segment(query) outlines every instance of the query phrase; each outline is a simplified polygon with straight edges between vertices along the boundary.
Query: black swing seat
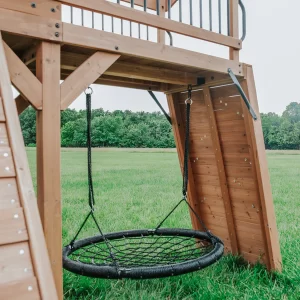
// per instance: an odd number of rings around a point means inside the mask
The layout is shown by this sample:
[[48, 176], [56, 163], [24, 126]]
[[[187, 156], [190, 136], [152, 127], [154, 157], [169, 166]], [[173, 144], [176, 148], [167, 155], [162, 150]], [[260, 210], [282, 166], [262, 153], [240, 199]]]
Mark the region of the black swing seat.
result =
[[154, 230], [138, 230], [124, 231], [94, 236], [76, 241], [71, 245], [64, 247], [63, 252], [63, 262], [64, 268], [74, 273], [85, 276], [110, 279], [149, 279], [166, 277], [180, 275], [202, 269], [216, 262], [222, 257], [224, 250], [224, 246], [221, 240], [207, 232], [185, 229], [158, 229]]

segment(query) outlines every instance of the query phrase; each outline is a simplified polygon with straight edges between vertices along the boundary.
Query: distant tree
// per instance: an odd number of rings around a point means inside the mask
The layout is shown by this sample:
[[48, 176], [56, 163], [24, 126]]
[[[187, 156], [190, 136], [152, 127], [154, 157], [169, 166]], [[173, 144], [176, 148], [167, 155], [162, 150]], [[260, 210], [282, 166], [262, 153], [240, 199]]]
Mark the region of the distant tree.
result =
[[283, 118], [288, 119], [291, 123], [295, 123], [300, 122], [300, 103], [295, 102], [291, 102], [286, 108], [282, 115]]

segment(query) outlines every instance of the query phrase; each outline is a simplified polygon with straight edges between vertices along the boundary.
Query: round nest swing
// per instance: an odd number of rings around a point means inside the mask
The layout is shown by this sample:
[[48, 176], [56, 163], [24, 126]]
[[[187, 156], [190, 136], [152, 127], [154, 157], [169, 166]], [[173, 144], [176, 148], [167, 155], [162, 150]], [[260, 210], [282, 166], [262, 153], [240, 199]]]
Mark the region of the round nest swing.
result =
[[[224, 246], [221, 240], [208, 231], [204, 224], [187, 200], [188, 172], [189, 138], [190, 108], [192, 103], [191, 96], [191, 87], [188, 91], [189, 96], [186, 102], [186, 131], [183, 180], [183, 197], [179, 202], [155, 229], [134, 230], [103, 234], [94, 214], [94, 197], [91, 161], [91, 93], [86, 93], [87, 113], [87, 138], [88, 160], [89, 200], [90, 211], [71, 243], [63, 249], [63, 265], [65, 269], [77, 274], [96, 278], [117, 279], [127, 278], [132, 279], [150, 279], [180, 275], [202, 269], [211, 265], [221, 258], [224, 250]], [[182, 202], [186, 203], [190, 210], [195, 216], [206, 232], [196, 230], [175, 228], [171, 229], [161, 228], [166, 219], [173, 213]], [[99, 235], [79, 240], [76, 239], [90, 217], [93, 219], [99, 231]]]

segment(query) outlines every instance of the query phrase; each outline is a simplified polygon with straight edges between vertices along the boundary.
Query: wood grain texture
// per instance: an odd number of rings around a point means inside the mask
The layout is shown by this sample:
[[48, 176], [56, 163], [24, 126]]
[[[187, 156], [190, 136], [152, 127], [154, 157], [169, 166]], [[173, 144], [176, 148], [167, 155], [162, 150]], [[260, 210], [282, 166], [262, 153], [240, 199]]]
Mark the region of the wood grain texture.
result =
[[[7, 131], [6, 128], [5, 123], [0, 123], [0, 147], [7, 147], [9, 146], [8, 141]], [[1, 106], [1, 102], [0, 104]]]
[[0, 189], [1, 193], [0, 202], [0, 210], [3, 209], [9, 209], [16, 208], [20, 207], [20, 202], [19, 197], [16, 180], [15, 178], [1, 178], [0, 181]]
[[0, 178], [14, 177], [16, 175], [15, 170], [15, 168], [11, 151], [11, 149], [7, 147], [0, 147]]
[[[20, 35], [36, 38], [50, 40], [58, 42], [62, 40], [62, 24], [58, 20], [37, 16], [32, 15], [20, 12], [0, 8], [0, 30]], [[57, 22], [60, 28], [56, 28]], [[56, 32], [58, 33], [58, 37], [56, 36]]]
[[72, 73], [65, 80], [61, 85], [61, 109], [64, 110], [83, 92], [101, 76], [120, 56], [120, 55], [106, 53], [96, 52]]
[[267, 248], [268, 264], [268, 268], [280, 271], [282, 268], [282, 261], [280, 249], [279, 240], [273, 201], [271, 185], [266, 156], [262, 127], [257, 98], [252, 66], [247, 66], [247, 80], [242, 82], [242, 86], [246, 93], [259, 119], [255, 122], [249, 115], [245, 105], [243, 106], [245, 117], [246, 130], [249, 137], [249, 142], [253, 151], [251, 151], [254, 172], [256, 176], [258, 185], [258, 190], [262, 211], [262, 224], [265, 236], [265, 240]]
[[[36, 5], [34, 9], [32, 6], [32, 1], [30, 0], [16, 0], [10, 1], [4, 0], [0, 0], [0, 7], [15, 11], [22, 12], [30, 14], [35, 15], [46, 17], [54, 19], [61, 19], [61, 5], [59, 2], [51, 0], [35, 0], [34, 2]], [[52, 10], [55, 9], [55, 11]]]
[[43, 83], [43, 109], [37, 112], [37, 185], [38, 205], [45, 235], [49, 256], [57, 290], [60, 300], [63, 296], [62, 279], [62, 230], [61, 201], [60, 154], [60, 111], [61, 107], [60, 86], [60, 45], [46, 42], [41, 42], [37, 50], [37, 78]]
[[12, 83], [18, 90], [31, 104], [31, 105], [37, 109], [41, 109], [42, 103], [42, 84], [19, 58], [7, 44], [3, 42], [7, 61], [10, 74], [10, 78]]
[[[237, 62], [224, 59], [178, 48], [132, 38], [98, 30], [70, 24], [63, 23], [63, 42], [71, 45], [85, 47], [100, 51], [109, 51], [115, 53], [125, 54], [134, 57], [147, 58], [159, 62], [163, 62], [181, 66], [188, 66], [196, 69], [207, 70], [223, 73], [227, 73], [228, 68], [231, 68], [236, 75], [244, 76], [242, 66]], [[115, 49], [117, 45], [118, 50]]]
[[28, 240], [28, 236], [24, 218], [23, 210], [20, 208], [14, 208], [10, 209], [0, 209], [0, 245], [15, 243]]
[[224, 162], [222, 148], [220, 142], [217, 124], [214, 109], [210, 92], [210, 89], [207, 87], [203, 89], [205, 103], [207, 111], [209, 118], [210, 130], [212, 138], [213, 146], [212, 151], [215, 155], [215, 158], [218, 170], [219, 177], [219, 181], [222, 197], [225, 209], [227, 226], [229, 233], [231, 245], [231, 249], [233, 254], [238, 254], [239, 252], [238, 244], [236, 235], [234, 218], [233, 215], [231, 199], [228, 187], [227, 179], [226, 175]]
[[42, 298], [46, 300], [53, 300], [57, 299], [55, 287], [52, 275], [44, 237], [40, 220], [33, 186], [22, 135], [20, 124], [16, 107], [12, 92], [10, 78], [7, 63], [5, 57], [5, 53], [1, 33], [0, 34], [0, 67], [1, 71], [0, 76], [0, 91], [6, 118], [7, 131], [9, 139], [9, 143], [12, 153], [16, 170], [16, 177], [20, 200], [24, 212], [30, 243], [30, 250], [32, 254], [32, 258], [36, 277], [38, 278], [39, 288]]
[[16, 281], [8, 282], [9, 283], [0, 284], [0, 299], [26, 300], [37, 300], [41, 299], [40, 296], [38, 288], [37, 281], [35, 277], [30, 277], [25, 279]]
[[8, 283], [13, 281], [25, 279], [33, 276], [34, 273], [31, 258], [29, 246], [27, 242], [18, 243], [9, 245], [4, 245], [0, 246], [0, 284]]

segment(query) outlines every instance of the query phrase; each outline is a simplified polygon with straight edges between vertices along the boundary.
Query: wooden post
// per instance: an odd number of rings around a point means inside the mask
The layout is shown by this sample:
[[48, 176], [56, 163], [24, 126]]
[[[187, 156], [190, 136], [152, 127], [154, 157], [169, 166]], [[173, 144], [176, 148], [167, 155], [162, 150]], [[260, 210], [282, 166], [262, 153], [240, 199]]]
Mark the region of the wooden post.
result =
[[[160, 29], [158, 29], [157, 32], [158, 36], [157, 37], [157, 42], [163, 44], [165, 44], [165, 31]], [[164, 3], [165, 1], [161, 1], [161, 3], [159, 9], [159, 15], [161, 18], [165, 18], [165, 11], [166, 13], [165, 3]]]
[[42, 110], [37, 112], [37, 183], [38, 188], [37, 192], [39, 209], [50, 259], [58, 294], [61, 300], [63, 297], [62, 274], [62, 242], [61, 197], [60, 172], [60, 110], [61, 106], [60, 87], [60, 45], [53, 43], [45, 42], [41, 42], [37, 50], [36, 70], [38, 79], [42, 82], [43, 86], [42, 93]]
[[[230, 29], [230, 36], [234, 37], [235, 38], [239, 38], [239, 16], [238, 12], [239, 6], [238, 0], [230, 0], [229, 14], [230, 22], [229, 31]], [[235, 48], [230, 48], [230, 60], [240, 61], [239, 60], [239, 50], [233, 49]]]

